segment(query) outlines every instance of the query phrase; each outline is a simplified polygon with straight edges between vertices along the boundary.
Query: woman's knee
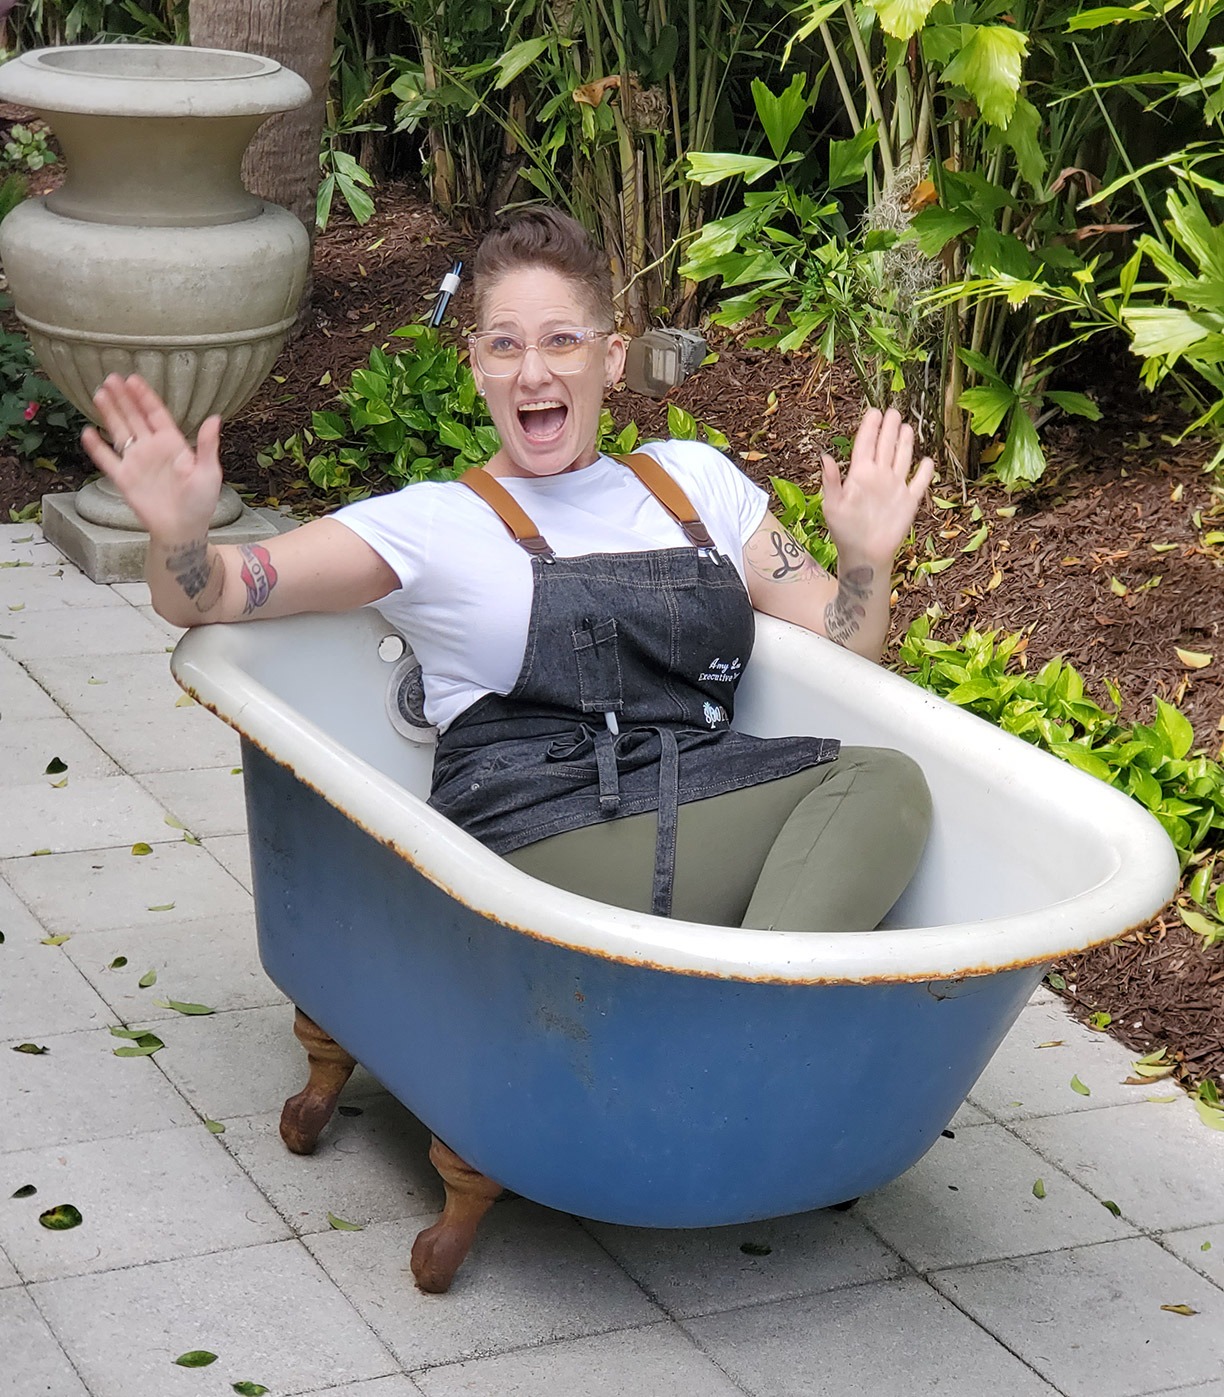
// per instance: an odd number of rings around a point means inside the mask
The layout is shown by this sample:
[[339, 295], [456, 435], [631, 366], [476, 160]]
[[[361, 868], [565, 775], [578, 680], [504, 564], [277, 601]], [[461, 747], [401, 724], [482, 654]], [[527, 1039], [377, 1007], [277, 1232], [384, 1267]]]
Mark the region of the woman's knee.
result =
[[920, 765], [907, 755], [895, 749], [878, 747], [843, 747], [838, 760], [855, 769], [862, 783], [879, 795], [883, 803], [882, 808], [898, 826], [925, 840], [931, 824], [932, 802], [929, 786]]

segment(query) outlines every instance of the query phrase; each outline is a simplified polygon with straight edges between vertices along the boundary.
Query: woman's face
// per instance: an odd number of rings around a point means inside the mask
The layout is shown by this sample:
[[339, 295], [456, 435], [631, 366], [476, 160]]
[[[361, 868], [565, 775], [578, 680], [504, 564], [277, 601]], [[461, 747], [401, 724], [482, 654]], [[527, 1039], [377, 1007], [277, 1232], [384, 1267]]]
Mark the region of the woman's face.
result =
[[[494, 474], [534, 477], [550, 476], [585, 467], [597, 459], [596, 440], [605, 387], [619, 377], [625, 361], [625, 341], [614, 332], [590, 345], [585, 364], [578, 372], [557, 372], [536, 347], [527, 348], [519, 364], [506, 376], [488, 376], [474, 361], [473, 370], [503, 444], [489, 465]], [[507, 272], [488, 287], [479, 331], [505, 331], [533, 347], [540, 338], [560, 329], [592, 328], [593, 315], [583, 288], [555, 271], [541, 267], [524, 267]]]

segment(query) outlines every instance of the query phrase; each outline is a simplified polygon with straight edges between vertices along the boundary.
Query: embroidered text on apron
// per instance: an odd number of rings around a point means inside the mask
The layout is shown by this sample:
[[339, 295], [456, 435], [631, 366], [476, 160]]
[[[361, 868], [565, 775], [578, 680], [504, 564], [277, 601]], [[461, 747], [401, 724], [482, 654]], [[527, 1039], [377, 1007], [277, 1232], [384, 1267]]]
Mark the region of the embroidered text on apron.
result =
[[544, 838], [621, 815], [658, 810], [652, 913], [670, 913], [678, 805], [773, 780], [834, 759], [841, 747], [836, 739], [801, 737], [759, 739], [730, 728], [735, 691], [753, 646], [753, 609], [736, 567], [720, 553], [683, 491], [650, 456], [620, 457], [683, 528], [690, 546], [558, 558], [508, 491], [482, 469], [469, 470], [459, 479], [495, 510], [532, 561], [533, 597], [522, 669], [508, 695], [487, 694], [458, 716], [438, 741], [430, 804], [500, 854]]

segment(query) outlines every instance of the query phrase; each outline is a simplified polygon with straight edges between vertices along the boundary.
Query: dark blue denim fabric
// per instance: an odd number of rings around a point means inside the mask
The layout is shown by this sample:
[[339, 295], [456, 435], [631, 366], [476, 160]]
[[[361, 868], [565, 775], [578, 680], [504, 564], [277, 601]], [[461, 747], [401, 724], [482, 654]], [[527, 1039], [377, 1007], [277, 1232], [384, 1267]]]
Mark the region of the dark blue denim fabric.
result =
[[754, 639], [754, 612], [738, 572], [729, 560], [705, 548], [681, 547], [654, 551], [533, 560], [534, 593], [522, 670], [508, 695], [486, 695], [458, 717], [439, 740], [430, 804], [492, 849], [502, 854], [558, 833], [628, 814], [659, 809], [655, 911], [665, 915], [669, 906], [676, 805], [786, 776], [836, 758], [840, 744], [834, 739], [799, 737], [760, 739], [730, 729], [736, 687], [749, 659]]

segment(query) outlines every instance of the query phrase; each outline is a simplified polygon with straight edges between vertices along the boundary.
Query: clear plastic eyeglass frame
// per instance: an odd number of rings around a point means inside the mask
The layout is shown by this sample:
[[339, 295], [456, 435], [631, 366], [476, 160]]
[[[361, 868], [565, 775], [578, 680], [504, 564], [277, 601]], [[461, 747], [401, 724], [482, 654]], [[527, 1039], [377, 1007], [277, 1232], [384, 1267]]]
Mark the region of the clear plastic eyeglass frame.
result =
[[[552, 372], [561, 375], [575, 374], [584, 370], [590, 362], [592, 345], [613, 333], [584, 327], [563, 327], [545, 334], [535, 341], [527, 342], [513, 333], [498, 330], [474, 333], [467, 338], [473, 364], [488, 378], [508, 377], [519, 370], [529, 349], [535, 348]], [[495, 350], [494, 345], [504, 346]]]

